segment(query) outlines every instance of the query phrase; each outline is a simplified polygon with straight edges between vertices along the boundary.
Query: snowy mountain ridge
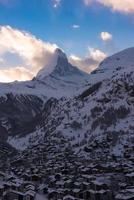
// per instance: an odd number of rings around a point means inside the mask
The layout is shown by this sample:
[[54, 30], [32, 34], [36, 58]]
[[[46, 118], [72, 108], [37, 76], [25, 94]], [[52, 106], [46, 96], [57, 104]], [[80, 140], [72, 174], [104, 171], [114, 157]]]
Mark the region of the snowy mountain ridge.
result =
[[[64, 53], [57, 49], [59, 55], [56, 66], [50, 74], [46, 76], [44, 69], [40, 71], [35, 79], [30, 82], [21, 83], [3, 84], [0, 86], [2, 92], [5, 92], [5, 96], [1, 96], [0, 101], [0, 114], [1, 128], [4, 128], [7, 135], [6, 140], [9, 144], [17, 149], [22, 150], [26, 149], [32, 146], [37, 146], [44, 142], [45, 138], [49, 137], [49, 140], [59, 141], [62, 137], [66, 142], [66, 144], [71, 146], [76, 153], [83, 156], [96, 157], [105, 155], [112, 156], [112, 155], [122, 157], [124, 156], [124, 145], [133, 145], [133, 129], [134, 97], [134, 70], [133, 66], [134, 60], [134, 48], [130, 48], [105, 59], [100, 65], [92, 74], [88, 75], [80, 71], [76, 68], [70, 65]], [[15, 95], [11, 93], [12, 89], [16, 90], [16, 88], [20, 89], [19, 94]], [[98, 153], [103, 147], [105, 143], [104, 152], [100, 156]], [[24, 88], [27, 88], [27, 93], [23, 93]], [[11, 111], [14, 115], [10, 115]], [[97, 149], [93, 147], [97, 145]]]
[[0, 94], [1, 96], [5, 94], [5, 93], [9, 93], [11, 92], [16, 95], [22, 94], [25, 95], [35, 95], [45, 100], [51, 97], [61, 98], [63, 96], [69, 96], [73, 95], [85, 85], [86, 85], [89, 79], [89, 75], [81, 71], [76, 67], [73, 66], [69, 63], [67, 58], [65, 54], [60, 49], [56, 49], [54, 59], [50, 66], [46, 66], [38, 72], [37, 76], [32, 80], [30, 81], [18, 82], [18, 81], [11, 83], [4, 84], [0, 83]]
[[[0, 97], [0, 149], [1, 163], [0, 168], [8, 173], [9, 178], [8, 185], [13, 177], [13, 187], [16, 180], [20, 180], [24, 186], [27, 182], [33, 187], [35, 184], [35, 191], [37, 200], [39, 200], [40, 196], [46, 199], [99, 199], [112, 200], [133, 199], [134, 195], [134, 184], [133, 180], [134, 174], [134, 70], [133, 66], [134, 60], [134, 48], [119, 53], [104, 60], [96, 70], [87, 76], [69, 64], [65, 56], [62, 52], [56, 65], [50, 73], [46, 75], [45, 69], [42, 70], [33, 81], [22, 83], [14, 83], [7, 85], [3, 84], [0, 88], [3, 89]], [[15, 89], [19, 90], [21, 87], [22, 91], [16, 91]]]

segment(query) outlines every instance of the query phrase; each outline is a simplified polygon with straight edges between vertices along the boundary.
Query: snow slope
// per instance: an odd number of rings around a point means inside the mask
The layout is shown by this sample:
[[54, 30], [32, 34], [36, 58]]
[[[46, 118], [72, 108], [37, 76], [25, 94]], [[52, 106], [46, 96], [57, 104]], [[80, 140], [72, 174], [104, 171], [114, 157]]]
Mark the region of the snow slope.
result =
[[113, 70], [122, 68], [123, 69], [127, 70], [127, 68], [133, 68], [134, 66], [134, 48], [132, 47], [133, 48], [129, 48], [122, 51], [118, 53], [114, 54], [114, 55], [107, 58], [102, 62], [99, 68], [101, 70]]
[[92, 76], [90, 76], [90, 83], [94, 83], [98, 81], [103, 81], [101, 80], [109, 79], [118, 74], [119, 76], [122, 73], [128, 73], [134, 70], [134, 47], [132, 47], [124, 50], [109, 57], [108, 57], [101, 62], [97, 69], [92, 72]]

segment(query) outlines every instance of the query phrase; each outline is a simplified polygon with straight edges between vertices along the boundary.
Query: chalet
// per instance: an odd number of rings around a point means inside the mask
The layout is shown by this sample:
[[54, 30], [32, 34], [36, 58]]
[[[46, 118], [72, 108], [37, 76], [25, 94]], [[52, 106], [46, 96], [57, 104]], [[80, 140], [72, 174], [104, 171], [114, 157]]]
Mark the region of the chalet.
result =
[[7, 181], [13, 181], [15, 178], [13, 175], [8, 175]]
[[57, 191], [53, 190], [48, 190], [48, 199], [51, 200], [57, 200], [58, 198], [59, 193]]
[[48, 194], [48, 187], [44, 187], [43, 190], [43, 194]]
[[17, 159], [11, 162], [11, 165], [14, 166], [18, 166], [18, 167], [22, 165], [26, 166], [25, 165], [25, 160], [24, 160], [20, 158]]
[[127, 185], [128, 184], [124, 183], [121, 182], [117, 185], [119, 185], [120, 190], [125, 189], [126, 189]]
[[[84, 191], [83, 194], [83, 199], [87, 200], [91, 199], [92, 200], [91, 197], [91, 191], [89, 189], [88, 191]], [[94, 199], [93, 198], [93, 200], [94, 200]], [[96, 200], [96, 199], [95, 198], [95, 200]]]
[[72, 193], [75, 198], [79, 198], [80, 196], [81, 190], [79, 189], [74, 189], [73, 188]]
[[48, 195], [48, 185], [46, 184], [41, 184], [38, 188], [42, 193], [46, 195], [47, 193]]
[[63, 200], [75, 200], [75, 197], [71, 195], [68, 195], [64, 196]]
[[64, 181], [57, 181], [56, 184], [56, 188], [64, 188], [64, 183], [65, 185]]
[[72, 180], [68, 179], [70, 180], [65, 181], [64, 186], [66, 188], [71, 188], [72, 184]]
[[10, 189], [11, 187], [11, 183], [9, 182], [5, 182], [4, 185], [4, 191], [6, 191]]
[[130, 185], [134, 186], [134, 172], [126, 174], [126, 181], [128, 185]]
[[35, 191], [35, 185], [31, 183], [32, 184], [27, 184], [25, 187], [26, 192], [27, 191], [30, 190]]
[[6, 174], [2, 172], [0, 172], [0, 181], [4, 181], [6, 176]]
[[52, 188], [56, 187], [56, 181], [54, 180], [50, 180], [49, 183], [49, 187]]
[[3, 199], [6, 200], [14, 200], [12, 199], [19, 200], [24, 200], [24, 193], [18, 191], [12, 190], [8, 190], [4, 192], [3, 195]]
[[89, 194], [88, 192], [88, 198], [83, 198], [89, 200], [87, 199], [95, 200], [113, 200], [113, 198], [110, 191], [108, 190], [102, 190], [104, 189], [97, 191], [91, 190], [87, 191], [91, 193]]
[[134, 200], [134, 188], [128, 188], [130, 189], [123, 190], [120, 192], [115, 196], [115, 200]]
[[4, 192], [3, 193], [3, 199], [6, 200], [35, 200], [35, 195], [36, 193], [34, 191], [30, 190], [25, 193], [23, 192], [12, 190], [8, 190]]
[[74, 197], [79, 198], [79, 195], [81, 191], [80, 189], [73, 189], [72, 192]]
[[[131, 155], [129, 159], [130, 161], [134, 162], [134, 155]], [[133, 151], [134, 151], [134, 150], [133, 149]]]
[[76, 181], [75, 183], [74, 181], [74, 188], [80, 188], [81, 190], [82, 186], [82, 182], [80, 182]]
[[4, 185], [1, 181], [0, 186], [0, 198], [3, 194], [4, 190]]
[[82, 190], [86, 190], [90, 189], [90, 183], [84, 182], [82, 182], [81, 187]]
[[36, 192], [32, 190], [28, 190], [26, 193], [25, 191], [24, 200], [35, 200], [36, 193], [34, 193]]
[[62, 180], [61, 179], [61, 175], [62, 174], [59, 173], [55, 174], [55, 179], [58, 181]]
[[108, 185], [106, 183], [100, 182], [96, 180], [95, 181], [91, 181], [91, 189], [95, 190], [96, 191], [102, 190], [102, 189], [106, 190], [109, 189]]
[[83, 168], [82, 170], [81, 168], [81, 173], [84, 174], [89, 174], [91, 172], [89, 168]]
[[90, 182], [96, 179], [95, 178], [95, 177], [91, 175], [82, 175], [82, 177], [86, 182]]
[[11, 182], [11, 187], [10, 188], [15, 191], [19, 191], [21, 187], [21, 184], [17, 183], [15, 183]]
[[41, 176], [37, 174], [32, 174], [31, 177], [31, 181], [36, 182], [40, 182], [41, 180]]
[[31, 176], [29, 174], [25, 173], [20, 177], [23, 178], [24, 181], [31, 181]]

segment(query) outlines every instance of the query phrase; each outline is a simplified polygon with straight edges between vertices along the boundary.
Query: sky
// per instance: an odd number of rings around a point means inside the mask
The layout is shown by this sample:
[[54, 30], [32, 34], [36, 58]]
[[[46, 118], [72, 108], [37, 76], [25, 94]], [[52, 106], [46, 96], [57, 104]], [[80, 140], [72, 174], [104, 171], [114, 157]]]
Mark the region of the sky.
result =
[[0, 82], [8, 82], [16, 80], [28, 80], [35, 76], [42, 67], [49, 66], [53, 59], [55, 48], [61, 48], [66, 53], [71, 63], [81, 69], [89, 73], [98, 66], [101, 61], [106, 57], [126, 48], [134, 46], [134, 41], [133, 37], [134, 31], [134, 5], [133, 0], [0, 0]]

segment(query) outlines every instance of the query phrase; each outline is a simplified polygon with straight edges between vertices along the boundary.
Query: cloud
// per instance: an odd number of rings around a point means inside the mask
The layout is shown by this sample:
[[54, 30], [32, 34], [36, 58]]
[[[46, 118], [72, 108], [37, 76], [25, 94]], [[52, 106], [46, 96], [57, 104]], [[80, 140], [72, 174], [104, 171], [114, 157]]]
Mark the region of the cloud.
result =
[[[24, 81], [25, 80], [29, 80], [33, 78], [42, 67], [45, 67], [47, 71], [51, 71], [55, 65], [55, 64], [57, 57], [56, 58], [55, 50], [58, 46], [55, 44], [48, 43], [36, 38], [36, 37], [31, 34], [27, 32], [18, 30], [19, 29], [14, 29], [9, 26], [1, 26], [0, 29], [0, 60], [2, 69], [0, 69], [0, 82], [8, 82], [16, 80]], [[70, 62], [74, 65], [87, 72], [90, 72], [98, 66], [99, 62], [103, 60], [106, 56], [106, 54], [100, 50], [99, 49], [89, 48], [88, 50], [88, 54], [85, 58], [81, 58], [77, 56], [73, 55], [69, 58]], [[18, 56], [21, 58], [23, 65], [15, 67], [6, 66], [8, 62], [3, 63], [5, 62], [2, 58], [8, 53], [12, 53]], [[6, 64], [5, 68], [2, 67]]]
[[93, 0], [95, 1], [89, 0], [84, 0], [85, 5], [88, 6], [92, 3], [95, 2], [97, 2], [103, 5], [104, 6], [105, 6], [113, 10], [114, 11], [116, 11], [128, 14], [134, 13], [134, 4], [133, 0]]
[[69, 59], [71, 63], [75, 66], [77, 66], [82, 70], [88, 73], [92, 72], [92, 71], [98, 67], [99, 63], [107, 57], [107, 55], [102, 51], [98, 49], [92, 48], [88, 48], [88, 52], [89, 51], [87, 56], [84, 58], [79, 57], [75, 55], [71, 55]]
[[100, 37], [102, 40], [106, 42], [112, 40], [113, 37], [112, 34], [111, 34], [108, 32], [101, 32]]
[[[25, 72], [26, 74], [28, 71], [27, 70], [31, 71], [33, 75], [37, 75], [35, 74], [43, 67], [52, 65], [52, 62], [54, 62], [54, 57], [53, 59], [54, 52], [57, 47], [57, 45], [55, 44], [51, 44], [38, 39], [29, 33], [25, 32], [26, 31], [21, 31], [17, 29], [14, 29], [9, 26], [1, 26], [0, 29], [0, 55], [3, 55], [7, 53], [8, 52], [16, 54], [24, 61], [25, 65], [24, 67], [27, 68], [27, 69]], [[24, 70], [21, 69], [19, 72], [24, 72]], [[6, 74], [9, 74], [6, 72], [5, 70]], [[18, 67], [17, 70], [18, 71]]]
[[80, 25], [76, 24], [72, 25], [72, 28], [75, 29], [79, 29], [80, 27]]
[[30, 70], [27, 69], [23, 67], [18, 67], [14, 68], [4, 69], [0, 70], [0, 82], [11, 82], [17, 80], [22, 81], [32, 79], [33, 75], [30, 71]]
[[98, 49], [92, 48], [88, 48], [89, 50], [91, 60], [92, 59], [99, 62], [103, 60], [105, 58], [106, 58], [107, 55], [102, 51]]
[[54, 8], [58, 8], [60, 6], [61, 2], [61, 0], [53, 0], [53, 6]]
[[93, 1], [94, 0], [84, 0], [85, 5], [89, 6]]
[[133, 0], [97, 0], [97, 1], [105, 6], [106, 6], [112, 9], [112, 10], [126, 13], [134, 13], [134, 4]]
[[4, 63], [4, 59], [2, 58], [0, 58], [0, 64], [3, 64]]

